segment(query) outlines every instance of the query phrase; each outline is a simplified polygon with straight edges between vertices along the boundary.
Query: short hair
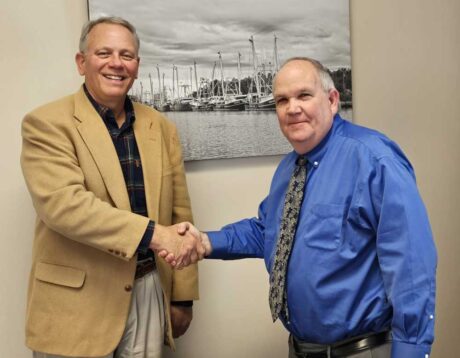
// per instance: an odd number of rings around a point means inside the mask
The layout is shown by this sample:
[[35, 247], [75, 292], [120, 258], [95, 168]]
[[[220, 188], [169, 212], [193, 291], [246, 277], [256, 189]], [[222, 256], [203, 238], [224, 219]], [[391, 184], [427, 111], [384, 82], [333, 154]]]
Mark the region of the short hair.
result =
[[83, 53], [87, 50], [87, 41], [88, 35], [93, 28], [97, 25], [102, 23], [107, 24], [113, 24], [122, 26], [126, 28], [131, 32], [134, 37], [137, 51], [139, 51], [140, 45], [140, 41], [135, 28], [131, 23], [121, 17], [107, 16], [106, 17], [102, 17], [86, 22], [83, 26], [81, 32], [79, 44], [79, 51]]
[[293, 57], [286, 60], [282, 65], [280, 69], [290, 62], [295, 61], [304, 61], [310, 63], [316, 69], [320, 79], [321, 85], [324, 91], [328, 93], [331, 90], [336, 88], [332, 78], [327, 68], [319, 61], [312, 58], [306, 57]]

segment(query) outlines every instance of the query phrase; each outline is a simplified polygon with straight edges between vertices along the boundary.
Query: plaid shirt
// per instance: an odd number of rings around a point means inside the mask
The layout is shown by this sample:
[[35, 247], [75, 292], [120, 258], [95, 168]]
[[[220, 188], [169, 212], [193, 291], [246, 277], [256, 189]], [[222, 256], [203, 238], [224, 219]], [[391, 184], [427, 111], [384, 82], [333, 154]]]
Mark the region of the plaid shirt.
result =
[[[143, 175], [142, 165], [133, 129], [133, 124], [135, 120], [135, 116], [133, 106], [131, 101], [127, 96], [125, 102], [124, 107], [126, 118], [122, 126], [118, 128], [113, 111], [108, 108], [97, 103], [92, 97], [84, 84], [84, 90], [88, 98], [105, 123], [116, 149], [126, 184], [131, 206], [132, 212], [148, 217], [147, 213]], [[155, 223], [150, 220], [142, 239], [137, 249], [138, 255], [138, 262], [150, 258], [154, 259], [153, 253], [149, 248], [153, 235], [154, 227]], [[193, 301], [172, 301], [171, 304], [177, 306], [189, 307], [193, 306]]]
[[[112, 110], [97, 103], [92, 97], [84, 85], [85, 93], [92, 104], [103, 120], [108, 130], [113, 142], [118, 156], [125, 181], [129, 197], [132, 212], [144, 216], [148, 217], [146, 203], [144, 183], [142, 165], [133, 128], [133, 124], [135, 120], [134, 108], [130, 99], [126, 97], [124, 107], [126, 118], [122, 126], [119, 128], [116, 122], [114, 114]], [[138, 262], [149, 257], [153, 257], [153, 253], [149, 248], [154, 229], [154, 222], [150, 220], [139, 246], [137, 250], [138, 254]]]

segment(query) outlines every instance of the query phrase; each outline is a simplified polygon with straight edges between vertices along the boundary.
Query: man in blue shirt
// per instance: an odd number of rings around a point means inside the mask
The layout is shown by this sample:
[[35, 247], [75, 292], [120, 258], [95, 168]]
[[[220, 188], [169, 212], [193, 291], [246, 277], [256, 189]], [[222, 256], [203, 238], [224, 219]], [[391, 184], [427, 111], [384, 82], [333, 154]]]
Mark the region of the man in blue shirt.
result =
[[426, 211], [417, 189], [413, 168], [397, 144], [378, 132], [345, 121], [338, 115], [339, 95], [326, 69], [317, 61], [306, 58], [294, 58], [287, 61], [279, 71], [274, 82], [274, 97], [281, 130], [295, 150], [281, 161], [274, 175], [269, 194], [260, 205], [258, 217], [233, 223], [215, 232], [201, 233], [190, 224], [183, 224], [182, 231], [187, 229], [203, 240], [208, 258], [233, 259], [252, 257], [264, 258], [268, 273], [272, 272], [287, 188], [299, 155], [306, 155], [307, 177], [293, 244], [286, 271], [287, 312], [278, 316], [290, 334], [290, 357], [361, 357], [425, 358], [429, 355], [434, 336], [436, 251]]

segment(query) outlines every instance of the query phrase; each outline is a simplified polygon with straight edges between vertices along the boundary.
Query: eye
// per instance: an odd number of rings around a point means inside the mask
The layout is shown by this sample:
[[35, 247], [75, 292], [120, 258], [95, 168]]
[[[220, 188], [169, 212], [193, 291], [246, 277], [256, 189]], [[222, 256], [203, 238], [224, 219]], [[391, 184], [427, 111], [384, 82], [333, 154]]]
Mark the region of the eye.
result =
[[277, 98], [275, 102], [275, 103], [277, 106], [285, 104], [288, 101], [286, 100], [288, 99], [284, 98], [280, 97], [282, 98]]
[[303, 92], [299, 94], [299, 98], [302, 99], [307, 99], [311, 97], [311, 94], [307, 92]]
[[128, 53], [124, 53], [120, 55], [123, 60], [130, 61], [134, 60], [135, 58], [134, 54]]
[[104, 51], [99, 51], [95, 54], [100, 58], [107, 58], [111, 55], [110, 54], [108, 51], [102, 50]]

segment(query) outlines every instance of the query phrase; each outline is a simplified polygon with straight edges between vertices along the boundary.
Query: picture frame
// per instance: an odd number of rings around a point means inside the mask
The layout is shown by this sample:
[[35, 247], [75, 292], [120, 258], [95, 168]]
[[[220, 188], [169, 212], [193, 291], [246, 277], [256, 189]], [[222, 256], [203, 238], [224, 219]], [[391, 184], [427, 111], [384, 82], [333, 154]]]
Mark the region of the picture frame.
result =
[[141, 102], [161, 112], [176, 124], [181, 139], [184, 161], [286, 154], [293, 149], [280, 132], [274, 106], [272, 91], [272, 80], [283, 61], [294, 56], [305, 56], [317, 59], [328, 68], [341, 95], [341, 116], [352, 121], [352, 100], [351, 61], [348, 1], [336, 0], [326, 2], [319, 0], [287, 0], [281, 3], [269, 3], [257, 1], [250, 4], [242, 0], [228, 2], [223, 0], [192, 2], [181, 0], [171, 0], [167, 2], [155, 2], [144, 0], [129, 3], [121, 0], [88, 0], [88, 17], [92, 19], [102, 16], [120, 16], [131, 22], [136, 28], [141, 41], [140, 55], [141, 63], [138, 80], [134, 84], [129, 94], [133, 100]]

